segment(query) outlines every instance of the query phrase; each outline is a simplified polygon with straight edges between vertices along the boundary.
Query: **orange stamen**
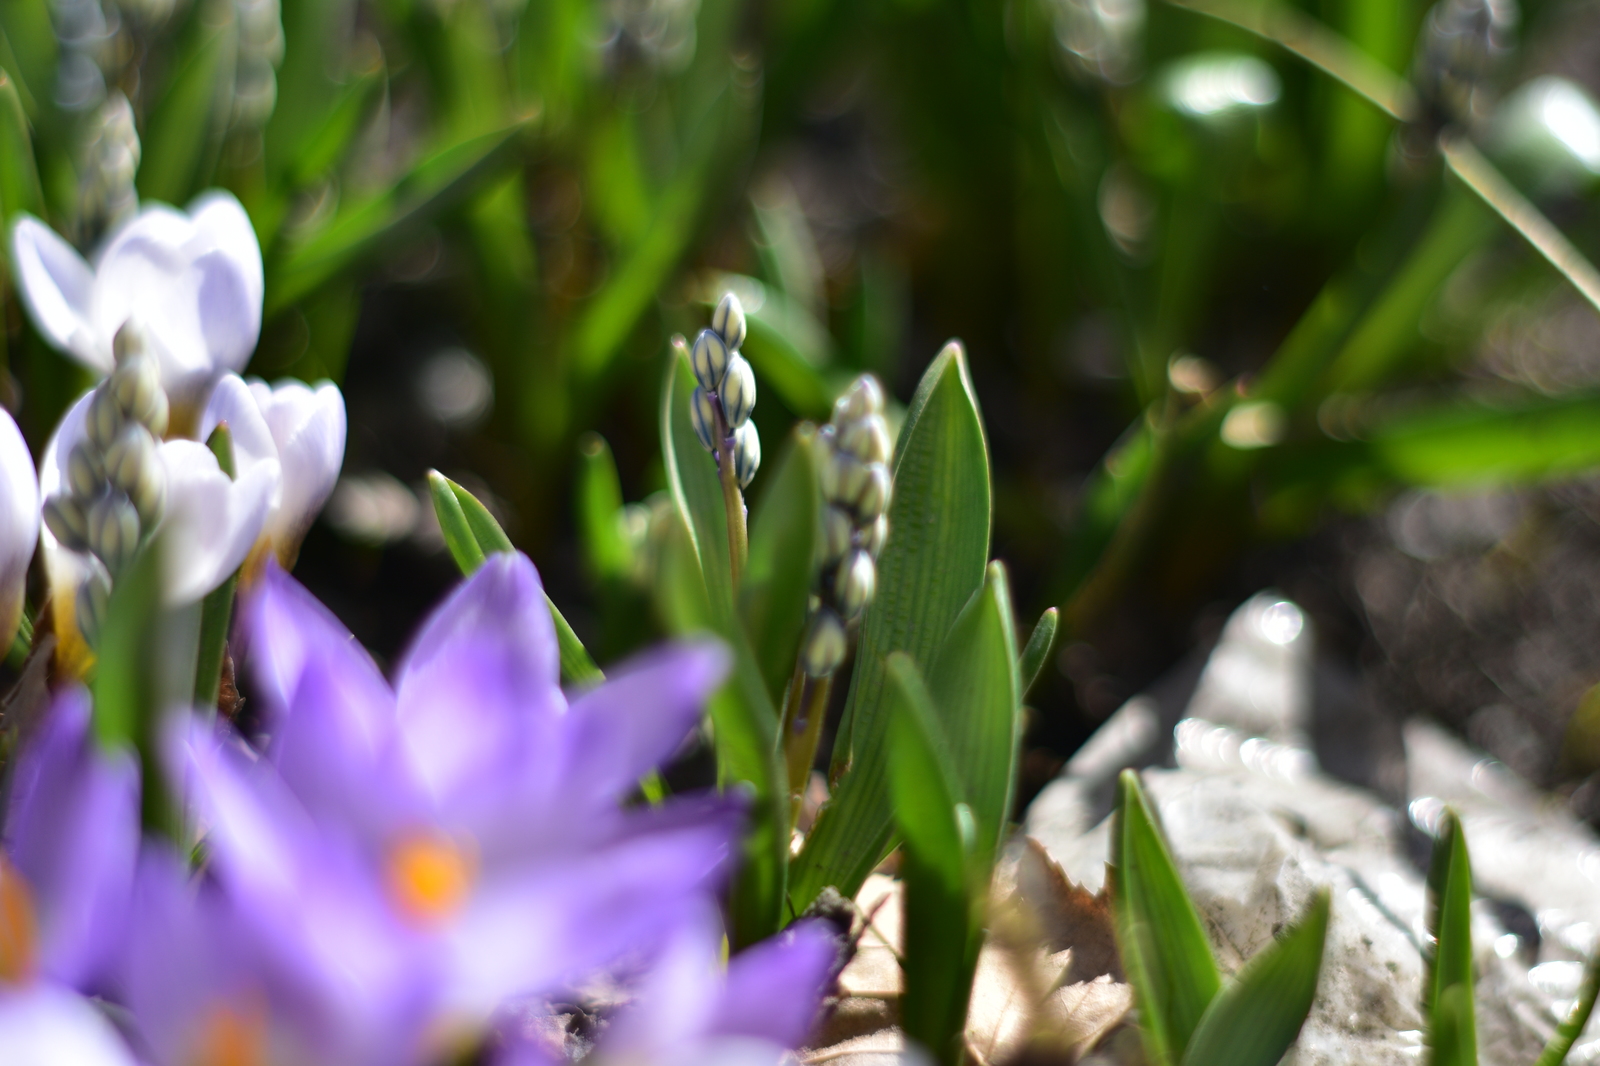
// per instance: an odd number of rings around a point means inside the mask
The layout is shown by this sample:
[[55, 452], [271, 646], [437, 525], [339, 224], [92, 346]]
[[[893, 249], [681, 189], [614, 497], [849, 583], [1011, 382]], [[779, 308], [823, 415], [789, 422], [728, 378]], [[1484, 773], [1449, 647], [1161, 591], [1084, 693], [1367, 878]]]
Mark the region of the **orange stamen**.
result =
[[34, 975], [37, 958], [37, 928], [33, 903], [28, 887], [18, 871], [0, 854], [0, 983], [24, 983]]
[[402, 913], [419, 924], [432, 925], [458, 912], [469, 893], [475, 872], [471, 857], [452, 841], [435, 836], [420, 836], [404, 839], [391, 851], [388, 864], [388, 884], [391, 894]]

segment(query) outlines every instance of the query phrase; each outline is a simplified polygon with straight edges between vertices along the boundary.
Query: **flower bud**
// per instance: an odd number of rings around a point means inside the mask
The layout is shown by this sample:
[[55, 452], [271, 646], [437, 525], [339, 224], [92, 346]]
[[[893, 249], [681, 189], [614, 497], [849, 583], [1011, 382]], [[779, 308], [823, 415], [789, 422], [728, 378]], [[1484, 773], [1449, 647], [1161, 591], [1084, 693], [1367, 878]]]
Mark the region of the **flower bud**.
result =
[[81, 502], [66, 493], [49, 497], [42, 509], [42, 516], [48, 529], [64, 547], [74, 551], [86, 551], [88, 542], [88, 520], [86, 510]]
[[740, 301], [734, 293], [728, 292], [723, 295], [713, 312], [711, 328], [719, 335], [730, 351], [736, 351], [740, 349], [746, 336], [746, 317]]
[[730, 359], [719, 394], [722, 401], [724, 413], [731, 428], [736, 429], [748, 421], [756, 402], [756, 385], [754, 373], [748, 361], [736, 352]]
[[892, 446], [890, 440], [886, 421], [882, 416], [874, 414], [845, 423], [839, 429], [839, 446], [867, 463], [885, 463], [890, 456]]
[[108, 387], [125, 417], [145, 425], [158, 435], [165, 432], [168, 413], [168, 402], [160, 381], [160, 370], [155, 360], [147, 354], [135, 353], [121, 360], [108, 381]]
[[67, 458], [66, 484], [72, 495], [85, 500], [94, 498], [103, 488], [107, 475], [101, 451], [88, 439], [80, 439], [72, 448]]
[[88, 515], [88, 540], [90, 549], [105, 565], [108, 571], [114, 575], [131, 559], [138, 546], [141, 530], [139, 516], [134, 506], [127, 496], [119, 492], [111, 492], [104, 495], [90, 507]]
[[715, 392], [721, 384], [730, 360], [730, 350], [719, 334], [710, 329], [704, 329], [697, 336], [691, 352], [691, 367], [700, 385], [709, 392]]
[[130, 358], [148, 352], [149, 348], [147, 337], [142, 325], [136, 318], [129, 318], [118, 329], [113, 339], [113, 353], [116, 361], [119, 365]]
[[849, 422], [861, 420], [869, 415], [881, 414], [884, 406], [883, 392], [876, 378], [868, 373], [857, 378], [847, 390], [835, 403], [833, 417], [835, 424], [842, 426]]
[[823, 520], [824, 532], [824, 564], [830, 564], [842, 558], [850, 549], [853, 530], [853, 522], [848, 514], [836, 507], [829, 505], [824, 508]]
[[761, 461], [761, 448], [759, 436], [754, 423], [747, 420], [734, 434], [735, 448], [735, 470], [741, 489], [747, 488], [757, 472]]
[[111, 593], [111, 580], [105, 568], [96, 560], [91, 560], [89, 572], [77, 591], [75, 600], [78, 628], [91, 644], [95, 641], [104, 623]]
[[145, 528], [152, 527], [164, 511], [166, 474], [158, 456], [156, 442], [148, 430], [140, 423], [127, 424], [106, 453], [106, 472], [111, 485], [128, 496]]
[[864, 523], [874, 521], [885, 513], [889, 504], [892, 490], [890, 474], [886, 465], [882, 463], [873, 463], [865, 467], [866, 475], [853, 501], [857, 517]]
[[716, 445], [715, 436], [716, 416], [714, 401], [704, 388], [696, 387], [693, 391], [690, 402], [690, 419], [694, 430], [702, 445], [709, 451], [715, 451]]
[[875, 565], [871, 556], [867, 551], [858, 548], [851, 551], [839, 565], [835, 573], [834, 582], [835, 599], [845, 618], [853, 620], [858, 617], [872, 599], [875, 591]]
[[825, 497], [833, 502], [853, 507], [869, 477], [867, 465], [842, 449], [835, 449], [829, 457], [823, 471], [822, 484]]
[[862, 547], [876, 559], [881, 553], [888, 534], [888, 521], [886, 515], [879, 515], [875, 521], [866, 526], [863, 532], [861, 543]]
[[85, 414], [84, 428], [89, 441], [100, 450], [109, 447], [119, 432], [125, 419], [111, 388], [103, 386], [95, 390]]
[[813, 678], [825, 677], [833, 673], [843, 661], [847, 648], [844, 624], [834, 612], [825, 607], [814, 612], [801, 650], [801, 664], [807, 675]]

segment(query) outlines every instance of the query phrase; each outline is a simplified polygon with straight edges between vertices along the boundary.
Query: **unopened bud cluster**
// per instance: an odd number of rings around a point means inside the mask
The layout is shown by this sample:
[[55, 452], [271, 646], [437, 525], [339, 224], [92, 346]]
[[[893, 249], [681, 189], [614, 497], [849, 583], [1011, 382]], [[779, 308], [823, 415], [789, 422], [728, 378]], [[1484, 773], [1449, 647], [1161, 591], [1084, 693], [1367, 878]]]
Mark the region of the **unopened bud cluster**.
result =
[[166, 475], [156, 447], [168, 424], [168, 399], [162, 388], [157, 360], [146, 349], [136, 327], [129, 323], [116, 336], [117, 364], [112, 374], [94, 390], [85, 413], [84, 433], [68, 452], [63, 490], [45, 501], [42, 515], [51, 532], [64, 547], [87, 554], [91, 560], [90, 574], [78, 591], [77, 608], [80, 628], [91, 641], [100, 627], [113, 580], [132, 558], [146, 534], [159, 522], [166, 503]]
[[138, 202], [135, 180], [141, 157], [141, 146], [132, 109], [125, 95], [119, 91], [112, 94], [99, 108], [85, 155], [85, 163], [80, 180], [80, 236], [83, 244], [90, 245], [102, 234], [137, 212]]
[[759, 435], [750, 418], [757, 399], [754, 372], [739, 350], [746, 335], [745, 314], [738, 298], [731, 292], [724, 295], [713, 312], [712, 325], [697, 335], [690, 354], [692, 368], [698, 384], [691, 398], [690, 414], [692, 426], [703, 446], [718, 457], [719, 464], [731, 445], [735, 473], [741, 489], [748, 487], [760, 466], [761, 454]]
[[817, 593], [801, 654], [802, 666], [810, 677], [828, 676], [842, 663], [847, 647], [846, 626], [858, 620], [873, 598], [876, 584], [876, 561], [888, 534], [887, 514], [892, 486], [888, 463], [892, 447], [883, 410], [883, 392], [875, 378], [863, 374], [835, 404], [832, 420], [818, 434], [818, 453], [824, 502], [824, 552]]
[[238, 47], [234, 99], [234, 122], [240, 126], [259, 127], [271, 116], [276, 104], [276, 71], [284, 55], [285, 41], [282, 27], [280, 0], [234, 0], [238, 29]]

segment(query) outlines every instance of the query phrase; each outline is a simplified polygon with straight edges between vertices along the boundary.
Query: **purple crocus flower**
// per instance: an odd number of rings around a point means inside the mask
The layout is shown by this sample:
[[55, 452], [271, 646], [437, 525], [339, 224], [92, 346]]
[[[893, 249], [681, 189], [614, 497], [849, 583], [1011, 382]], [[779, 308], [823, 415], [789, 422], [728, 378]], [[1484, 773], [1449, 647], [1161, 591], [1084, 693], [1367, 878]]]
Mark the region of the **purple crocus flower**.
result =
[[106, 974], [123, 931], [138, 846], [138, 771], [130, 755], [104, 753], [90, 735], [90, 709], [86, 692], [72, 687], [56, 699], [18, 756], [9, 796], [4, 835], [7, 858], [26, 884], [37, 922], [37, 968], [40, 977], [85, 991], [95, 991]]
[[[594, 1052], [597, 1061], [627, 1063], [636, 1066], [777, 1066], [806, 1038], [816, 1020], [823, 995], [837, 973], [840, 946], [833, 928], [819, 920], [805, 920], [731, 958], [724, 968], [721, 958], [722, 930], [715, 912], [708, 909], [677, 932], [648, 968], [631, 1003], [610, 1020]], [[538, 1011], [510, 1011], [503, 1027], [508, 1041], [501, 1066], [552, 1066], [565, 1060], [565, 1049], [550, 1039], [551, 1028]]]
[[728, 870], [742, 819], [738, 804], [719, 798], [681, 799], [651, 810], [624, 810], [620, 800], [686, 737], [726, 668], [726, 655], [713, 644], [684, 644], [657, 651], [619, 669], [610, 682], [568, 700], [559, 687], [557, 643], [537, 574], [524, 556], [496, 555], [429, 618], [391, 687], [345, 629], [300, 586], [272, 565], [244, 611], [250, 662], [259, 684], [269, 739], [264, 760], [207, 726], [191, 725], [177, 742], [188, 796], [205, 829], [212, 874], [248, 923], [272, 988], [297, 989], [301, 1024], [342, 1034], [338, 1052], [304, 1061], [403, 1063], [448, 1046], [452, 1036], [477, 1034], [507, 997], [559, 988], [663, 940], [706, 904]]

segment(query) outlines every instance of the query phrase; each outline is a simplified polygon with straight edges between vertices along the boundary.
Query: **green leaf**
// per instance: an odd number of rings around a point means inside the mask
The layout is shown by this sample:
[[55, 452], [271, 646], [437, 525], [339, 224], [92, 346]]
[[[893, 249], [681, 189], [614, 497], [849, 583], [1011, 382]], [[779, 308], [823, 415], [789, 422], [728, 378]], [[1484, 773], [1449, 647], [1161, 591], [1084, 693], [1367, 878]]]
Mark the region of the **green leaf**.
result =
[[145, 125], [141, 162], [136, 181], [140, 198], [182, 204], [195, 192], [211, 183], [209, 171], [231, 113], [234, 60], [237, 49], [237, 26], [232, 16], [217, 25], [204, 16], [192, 16], [186, 43], [164, 95], [154, 106]]
[[1298, 1034], [1315, 998], [1326, 938], [1330, 901], [1326, 888], [1317, 892], [1304, 916], [1264, 950], [1248, 961], [1230, 985], [1214, 998], [1195, 1029], [1182, 1060], [1183, 1066], [1276, 1066]]
[[1567, 1017], [1558, 1028], [1534, 1066], [1562, 1066], [1574, 1042], [1584, 1031], [1591, 1015], [1600, 989], [1600, 950], [1596, 950], [1587, 964], [1578, 994]]
[[1028, 641], [1021, 654], [1018, 669], [1021, 693], [1025, 696], [1037, 682], [1043, 670], [1054, 643], [1059, 621], [1059, 610], [1052, 606], [1043, 613], [1033, 629]]
[[903, 423], [895, 451], [894, 494], [889, 513], [889, 537], [880, 557], [876, 596], [861, 628], [853, 677], [833, 761], [836, 790], [794, 866], [791, 899], [800, 910], [830, 884], [851, 898], [893, 842], [892, 814], [885, 780], [887, 717], [883, 709], [886, 661], [890, 652], [905, 651], [923, 668], [929, 666], [954, 621], [983, 582], [989, 543], [991, 489], [984, 429], [960, 344], [949, 343], [925, 373]]
[[1446, 810], [1434, 844], [1427, 881], [1428, 897], [1428, 930], [1435, 946], [1428, 959], [1427, 981], [1424, 987], [1424, 1015], [1431, 1019], [1433, 1028], [1438, 1029], [1437, 1007], [1445, 990], [1458, 986], [1464, 991], [1466, 1010], [1451, 1024], [1459, 1027], [1459, 1048], [1463, 1063], [1476, 1060], [1475, 1028], [1472, 1009], [1473, 969], [1470, 910], [1472, 895], [1470, 859], [1460, 820], [1453, 811]]
[[618, 580], [627, 575], [634, 566], [634, 549], [623, 528], [624, 504], [618, 471], [608, 443], [600, 434], [587, 433], [579, 441], [580, 465], [577, 496], [578, 521], [587, 564], [593, 578], [598, 581]]
[[[464, 488], [436, 471], [428, 471], [430, 495], [449, 551], [464, 576], [470, 575], [481, 566], [489, 554], [515, 551], [514, 547], [498, 523], [480, 501]], [[545, 600], [552, 617], [558, 642], [562, 680], [569, 684], [588, 684], [603, 680], [604, 676], [553, 601], [545, 593]]]
[[821, 504], [813, 451], [815, 431], [805, 424], [797, 428], [773, 475], [765, 480], [765, 488], [751, 524], [750, 553], [740, 592], [741, 616], [774, 704], [781, 704], [793, 667], [807, 616]]
[[662, 392], [661, 426], [663, 457], [672, 498], [686, 520], [705, 584], [708, 603], [719, 626], [732, 622], [733, 596], [727, 528], [727, 512], [714, 458], [703, 448], [690, 422], [689, 409], [695, 381], [682, 340], [676, 338], [671, 350]]
[[936, 696], [933, 702], [953, 751], [961, 754], [956, 764], [957, 798], [968, 805], [975, 822], [974, 864], [986, 871], [994, 862], [1010, 817], [1021, 737], [1020, 697], [1017, 674], [1017, 659], [1008, 586], [1002, 563], [990, 563], [985, 583], [953, 623], [928, 676]]
[[1454, 984], [1444, 989], [1438, 997], [1429, 1031], [1430, 1066], [1477, 1066], [1477, 1058], [1474, 1011], [1470, 987]]
[[267, 266], [266, 313], [269, 317], [307, 295], [334, 275], [400, 243], [440, 215], [464, 203], [516, 161], [523, 148], [524, 137], [532, 122], [520, 121], [501, 130], [456, 143], [424, 159], [385, 192], [342, 211], [328, 226], [273, 257]]
[[1146, 1052], [1153, 1066], [1167, 1066], [1181, 1061], [1193, 1033], [1220, 988], [1220, 979], [1201, 919], [1180, 878], [1162, 834], [1156, 825], [1135, 771], [1124, 770], [1119, 781], [1119, 795], [1111, 832], [1111, 857], [1114, 918], [1123, 965], [1136, 994]]
[[983, 877], [976, 874], [971, 853], [970, 816], [957, 801], [959, 782], [932, 700], [913, 659], [898, 651], [888, 658], [885, 707], [889, 718], [890, 754], [888, 768], [894, 815], [905, 841], [901, 874], [905, 882], [905, 993], [901, 1002], [901, 1023], [907, 1036], [931, 1050], [939, 1061], [956, 1065], [963, 1060], [962, 1038], [979, 947], [982, 941], [981, 908]]
[[1514, 483], [1571, 475], [1600, 463], [1600, 396], [1579, 394], [1548, 398], [1532, 397], [1515, 404], [1492, 405], [1476, 400], [1463, 400], [1396, 415], [1375, 427], [1364, 444], [1366, 452], [1397, 480], [1413, 484], [1440, 487]]
[[44, 212], [43, 196], [34, 156], [30, 128], [15, 80], [0, 71], [0, 217], [4, 218], [6, 230], [18, 214], [23, 212], [42, 217]]

